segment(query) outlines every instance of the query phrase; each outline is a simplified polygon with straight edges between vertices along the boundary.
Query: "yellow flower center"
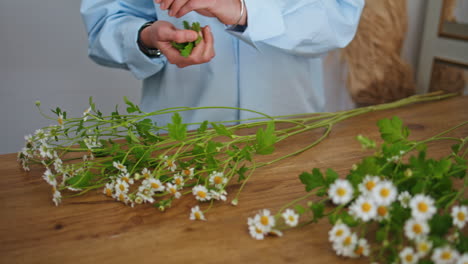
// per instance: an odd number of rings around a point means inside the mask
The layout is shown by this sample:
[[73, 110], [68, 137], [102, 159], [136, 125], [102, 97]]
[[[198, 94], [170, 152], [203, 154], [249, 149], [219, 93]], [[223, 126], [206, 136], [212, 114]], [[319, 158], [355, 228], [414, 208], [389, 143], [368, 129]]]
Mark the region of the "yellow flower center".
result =
[[177, 190], [176, 189], [172, 187], [171, 189], [170, 187], [170, 191], [172, 194], [176, 194], [177, 192]]
[[189, 169], [185, 169], [184, 171], [183, 169], [183, 173], [187, 176], [191, 176], [189, 175], [191, 174]]
[[444, 260], [448, 260], [452, 259], [452, 255], [451, 252], [447, 251], [445, 251], [441, 254], [441, 258]]
[[122, 184], [120, 184], [119, 187], [120, 190], [123, 191], [125, 190], [125, 186]]
[[161, 186], [157, 183], [151, 183], [151, 187], [155, 189], [161, 188], [159, 187]]
[[429, 207], [428, 206], [425, 202], [422, 202], [418, 203], [418, 210], [424, 213], [428, 211]]
[[269, 224], [269, 220], [268, 216], [264, 216], [266, 215], [262, 216], [261, 216], [260, 220], [261, 224], [266, 226], [267, 225]]
[[386, 207], [384, 206], [379, 206], [377, 210], [378, 214], [378, 215], [383, 217], [386, 216], [388, 211]]
[[150, 176], [151, 175], [147, 172], [142, 175], [146, 178], [149, 178]]
[[413, 227], [413, 232], [417, 234], [421, 234], [423, 230], [422, 231], [422, 226], [419, 224], [414, 224]]
[[345, 246], [349, 246], [351, 244], [352, 240], [353, 239], [349, 236], [345, 238], [343, 242], [344, 247]]
[[411, 254], [409, 254], [405, 256], [405, 260], [408, 262], [412, 262], [413, 260], [413, 255]]
[[61, 117], [59, 117], [57, 121], [58, 121], [59, 125], [63, 125], [63, 118]]
[[263, 231], [260, 229], [256, 227], [255, 230], [256, 233], [259, 234], [263, 234]]
[[217, 184], [221, 184], [223, 179], [221, 179], [223, 178], [219, 176], [215, 176], [214, 179], [214, 183]]
[[201, 219], [201, 216], [200, 211], [199, 213], [198, 211], [194, 213], [196, 219], [199, 220]]
[[390, 192], [390, 190], [385, 188], [383, 188], [382, 190], [381, 188], [380, 195], [385, 198], [389, 196]]
[[106, 195], [109, 197], [113, 196], [112, 195], [112, 190], [109, 188], [107, 188], [106, 191]]
[[367, 190], [371, 191], [375, 186], [376, 185], [374, 181], [368, 181], [365, 185], [365, 186], [367, 189]]
[[294, 222], [295, 221], [295, 217], [291, 215], [288, 217], [289, 221]]
[[419, 246], [419, 251], [424, 252], [428, 251], [429, 248], [427, 244], [425, 243], [421, 243]]
[[172, 160], [168, 160], [167, 163], [168, 167], [173, 167], [174, 164]]
[[124, 170], [124, 166], [122, 164], [118, 164], [118, 168], [122, 170], [123, 168]]
[[358, 248], [356, 248], [355, 253], [357, 255], [362, 255], [364, 250], [365, 249], [361, 246], [358, 246]]
[[346, 193], [346, 189], [342, 188], [338, 188], [337, 191], [338, 196], [342, 196], [346, 195], [347, 191]]
[[182, 182], [181, 178], [176, 178], [175, 181], [176, 185], [181, 185], [182, 183]]
[[363, 212], [369, 212], [372, 208], [372, 207], [369, 203], [365, 202], [366, 203], [363, 203], [361, 207]]
[[123, 202], [125, 201], [125, 196], [122, 194], [119, 195], [119, 200]]
[[200, 198], [206, 198], [206, 192], [202, 191], [198, 191], [197, 194]]
[[127, 177], [122, 177], [122, 180], [128, 183], [129, 182], [129, 178]]
[[458, 212], [457, 217], [458, 220], [461, 221], [465, 221], [466, 217], [466, 215], [462, 212]]
[[335, 234], [338, 238], [339, 237], [343, 235], [344, 231], [342, 229], [338, 229]]

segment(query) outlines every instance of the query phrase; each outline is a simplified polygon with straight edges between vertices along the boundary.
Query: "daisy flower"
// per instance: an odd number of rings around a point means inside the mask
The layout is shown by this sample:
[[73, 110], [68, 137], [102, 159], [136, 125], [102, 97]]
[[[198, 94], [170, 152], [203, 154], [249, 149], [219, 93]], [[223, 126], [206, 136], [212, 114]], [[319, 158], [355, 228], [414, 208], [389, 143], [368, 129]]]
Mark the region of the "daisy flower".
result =
[[405, 192], [400, 193], [398, 197], [398, 199], [400, 202], [403, 208], [408, 208], [412, 197], [411, 196], [408, 191], [403, 191]]
[[181, 197], [181, 193], [178, 190], [178, 189], [177, 185], [174, 185], [170, 183], [167, 183], [166, 186], [166, 190], [170, 193], [175, 196], [176, 199], [179, 199]]
[[370, 194], [371, 192], [380, 180], [378, 176], [366, 175], [364, 179], [358, 187], [360, 192], [365, 195]]
[[370, 220], [375, 218], [377, 214], [377, 207], [374, 201], [368, 197], [366, 197], [360, 196], [350, 207], [350, 209], [356, 217], [366, 222]]
[[349, 202], [352, 199], [353, 195], [353, 190], [352, 186], [349, 182], [349, 181], [341, 179], [337, 179], [330, 187], [328, 191], [328, 194], [331, 198], [333, 202], [334, 203], [338, 205], [341, 204], [345, 204]]
[[122, 192], [116, 192], [113, 197], [115, 199], [123, 203], [128, 204], [126, 203], [130, 202], [130, 200], [127, 194]]
[[164, 156], [165, 164], [165, 165], [170, 171], [174, 172], [177, 168], [177, 166], [174, 160], [169, 158], [168, 156]]
[[249, 225], [248, 226], [251, 237], [257, 240], [263, 240], [265, 236], [268, 233], [264, 232], [264, 231], [260, 225], [261, 224], [256, 223], [252, 218], [249, 218], [248, 221]]
[[466, 254], [461, 255], [456, 263], [457, 264], [468, 264], [468, 253], [464, 253]]
[[431, 197], [421, 194], [416, 194], [411, 200], [409, 205], [411, 209], [413, 217], [420, 220], [427, 220], [432, 218], [432, 217], [436, 212], [436, 208], [434, 205], [434, 201]]
[[419, 258], [419, 256], [414, 252], [413, 248], [409, 247], [405, 247], [399, 254], [400, 259], [402, 264], [413, 264], [418, 262]]
[[458, 259], [459, 253], [448, 246], [443, 246], [445, 247], [440, 247], [435, 249], [431, 257], [434, 263], [439, 264], [453, 264]]
[[152, 178], [148, 178], [148, 179], [143, 180], [142, 185], [148, 186], [148, 187], [157, 192], [163, 192], [165, 189], [164, 185], [163, 185], [159, 179]]
[[275, 221], [274, 216], [272, 216], [269, 210], [265, 209], [263, 209], [260, 213], [255, 216], [254, 219], [255, 223], [259, 225], [262, 230], [267, 233], [275, 226]]
[[191, 213], [189, 219], [192, 220], [202, 220], [206, 221], [206, 219], [203, 213], [200, 209], [198, 205], [192, 208], [191, 209]]
[[124, 173], [127, 173], [127, 169], [125, 165], [124, 165], [120, 162], [114, 161], [113, 164], [114, 167], [120, 171]]
[[144, 203], [145, 202], [154, 203], [154, 201], [153, 197], [155, 193], [153, 189], [150, 186], [142, 184], [138, 189], [136, 196], [142, 198]]
[[377, 207], [377, 209], [376, 220], [381, 221], [388, 219], [389, 219], [390, 215], [389, 213], [389, 209], [388, 207], [384, 205], [381, 205]]
[[129, 187], [128, 183], [121, 179], [117, 179], [115, 183], [115, 187], [114, 187], [116, 192], [120, 193], [124, 193], [124, 194], [128, 192], [129, 188]]
[[405, 233], [406, 236], [410, 239], [416, 239], [425, 237], [429, 232], [430, 230], [428, 223], [424, 221], [417, 219], [412, 218], [407, 220], [404, 227]]
[[61, 201], [62, 196], [61, 195], [61, 194], [54, 185], [52, 188], [53, 192], [53, 199], [52, 199], [55, 205], [58, 206]]
[[194, 168], [187, 168], [189, 169], [184, 169], [182, 172], [182, 173], [185, 177], [189, 177], [189, 179], [193, 178], [194, 174]]
[[351, 232], [348, 226], [342, 223], [336, 223], [333, 227], [329, 232], [329, 241], [332, 242], [337, 242], [344, 239], [346, 237], [351, 234]]
[[210, 174], [209, 179], [210, 184], [215, 186], [217, 188], [222, 188], [227, 182], [228, 180], [225, 176], [224, 178], [224, 174], [221, 172], [214, 171], [214, 172]]
[[227, 192], [224, 190], [217, 191], [213, 190], [210, 190], [209, 192], [209, 196], [214, 199], [216, 200], [220, 200], [225, 201], [227, 200], [227, 196], [226, 198]]
[[285, 222], [288, 226], [293, 227], [297, 226], [299, 218], [299, 216], [294, 210], [290, 209], [286, 209], [282, 214], [282, 216]]
[[61, 113], [58, 117], [57, 121], [59, 125], [63, 128], [64, 122], [63, 116]]
[[91, 107], [90, 107], [84, 111], [83, 114], [83, 121], [84, 121], [86, 122], [88, 118], [88, 116], [91, 110]]
[[179, 187], [183, 187], [184, 181], [183, 177], [180, 175], [176, 175], [173, 180], [173, 183]]
[[356, 247], [352, 253], [352, 257], [369, 256], [370, 252], [370, 247], [366, 239], [362, 238], [360, 238], [357, 243]]
[[394, 201], [396, 200], [397, 194], [397, 190], [396, 188], [391, 181], [385, 180], [377, 183], [377, 185], [372, 190], [371, 194], [375, 202], [380, 205], [389, 205]]
[[106, 196], [111, 197], [112, 197], [114, 188], [115, 188], [113, 182], [111, 183], [107, 183], [104, 188], [103, 192]]
[[57, 185], [56, 177], [55, 176], [48, 167], [46, 170], [43, 175], [42, 178], [49, 184], [53, 186]]
[[429, 253], [432, 248], [432, 243], [431, 241], [426, 239], [427, 238], [420, 238], [422, 239], [417, 239], [416, 244], [417, 253], [420, 258], [422, 258], [426, 256]]
[[333, 243], [333, 249], [335, 250], [336, 254], [340, 256], [349, 257], [353, 256], [353, 252], [357, 245], [357, 243], [358, 239], [356, 234], [355, 233], [351, 233], [344, 237], [343, 239]]
[[451, 215], [453, 220], [453, 224], [459, 228], [460, 229], [462, 229], [465, 225], [468, 220], [468, 207], [466, 206], [454, 206], [453, 208], [452, 206]]
[[134, 182], [135, 181], [131, 178], [129, 173], [123, 173], [119, 175], [119, 178], [123, 181], [124, 181], [129, 184], [133, 184]]
[[211, 198], [209, 195], [208, 191], [206, 187], [202, 185], [196, 185], [192, 190], [192, 192], [196, 199], [200, 201], [207, 201], [211, 199]]
[[149, 179], [151, 176], [151, 171], [146, 168], [144, 168], [141, 173], [141, 174], [145, 179]]

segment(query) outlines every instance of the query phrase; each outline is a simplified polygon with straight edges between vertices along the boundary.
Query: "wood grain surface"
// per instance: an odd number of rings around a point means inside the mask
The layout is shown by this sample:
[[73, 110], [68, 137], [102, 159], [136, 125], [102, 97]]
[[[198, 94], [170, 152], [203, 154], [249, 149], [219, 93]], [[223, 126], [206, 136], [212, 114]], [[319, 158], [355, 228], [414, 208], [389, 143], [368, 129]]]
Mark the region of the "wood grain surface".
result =
[[[99, 190], [80, 197], [65, 199], [58, 208], [52, 204], [50, 187], [41, 179], [42, 169], [36, 168], [28, 173], [22, 171], [16, 161], [16, 154], [0, 155], [0, 263], [243, 263], [367, 263], [366, 259], [349, 260], [335, 256], [328, 239], [329, 223], [325, 221], [285, 232], [282, 238], [269, 237], [263, 241], [256, 241], [249, 237], [246, 220], [265, 207], [275, 211], [286, 203], [305, 194], [297, 175], [316, 167], [321, 169], [334, 168], [343, 178], [352, 165], [371, 152], [363, 151], [355, 139], [356, 134], [363, 134], [380, 142], [376, 122], [380, 119], [397, 115], [411, 128], [410, 139], [421, 139], [435, 134], [468, 119], [468, 97], [458, 97], [437, 102], [417, 104], [397, 109], [371, 113], [349, 119], [336, 125], [328, 138], [317, 146], [300, 155], [257, 170], [240, 197], [239, 205], [235, 207], [218, 201], [208, 213], [206, 222], [195, 222], [188, 219], [191, 206], [198, 204], [192, 196], [187, 196], [174, 203], [172, 208], [163, 213], [147, 204], [131, 208], [107, 198]], [[260, 158], [266, 160], [296, 150], [320, 136], [320, 131], [315, 131], [278, 144], [274, 155]], [[449, 152], [449, 142], [438, 142], [429, 146], [430, 157], [438, 157]], [[468, 126], [451, 134], [459, 137], [468, 135]], [[228, 190], [231, 199], [239, 186], [231, 185]]]

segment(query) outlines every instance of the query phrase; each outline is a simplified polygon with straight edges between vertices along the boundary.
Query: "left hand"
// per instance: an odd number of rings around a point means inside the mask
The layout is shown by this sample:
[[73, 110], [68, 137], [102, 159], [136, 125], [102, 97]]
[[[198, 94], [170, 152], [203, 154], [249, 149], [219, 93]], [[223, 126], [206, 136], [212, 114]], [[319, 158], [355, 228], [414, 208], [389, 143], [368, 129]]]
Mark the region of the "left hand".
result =
[[[169, 15], [174, 17], [179, 18], [192, 11], [195, 11], [200, 14], [204, 16], [211, 17], [216, 17], [221, 23], [229, 25], [235, 24], [239, 19], [241, 7], [241, 4], [239, 0], [155, 0], [156, 3], [160, 4], [160, 9], [169, 11]], [[244, 14], [239, 24], [240, 25], [245, 25], [247, 20], [247, 10], [244, 10]]]

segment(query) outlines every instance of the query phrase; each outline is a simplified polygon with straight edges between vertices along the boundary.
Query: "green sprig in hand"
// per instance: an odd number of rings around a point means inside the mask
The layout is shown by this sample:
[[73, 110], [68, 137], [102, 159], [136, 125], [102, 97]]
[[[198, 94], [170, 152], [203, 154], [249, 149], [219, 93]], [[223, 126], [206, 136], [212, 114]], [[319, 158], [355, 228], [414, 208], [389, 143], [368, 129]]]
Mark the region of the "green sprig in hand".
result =
[[192, 42], [178, 43], [174, 41], [171, 42], [172, 46], [175, 48], [180, 51], [181, 56], [185, 57], [189, 57], [194, 47], [201, 42], [202, 38], [201, 34], [201, 30], [200, 23], [198, 22], [193, 22], [191, 26], [188, 21], [183, 21], [184, 28], [187, 30], [191, 30], [195, 31], [199, 34], [198, 38], [194, 41]]

